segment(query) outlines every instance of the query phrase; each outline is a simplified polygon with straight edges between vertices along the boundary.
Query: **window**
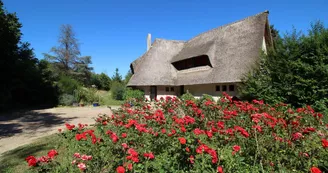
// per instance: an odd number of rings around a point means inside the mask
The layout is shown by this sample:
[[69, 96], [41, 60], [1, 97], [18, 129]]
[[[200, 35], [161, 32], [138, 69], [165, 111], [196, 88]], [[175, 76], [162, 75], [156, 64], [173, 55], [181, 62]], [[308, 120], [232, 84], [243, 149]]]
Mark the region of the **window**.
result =
[[183, 70], [196, 67], [204, 66], [208, 66], [212, 67], [211, 63], [210, 62], [209, 57], [206, 55], [202, 55], [194, 57], [193, 57], [186, 59], [180, 61], [174, 62], [171, 64], [178, 70]]
[[216, 87], [216, 91], [220, 91], [220, 85], [217, 85]]
[[169, 92], [169, 87], [165, 87], [165, 91], [168, 92]]
[[222, 86], [222, 91], [227, 91], [227, 86], [225, 85]]
[[234, 85], [229, 85], [229, 91], [234, 91]]
[[171, 87], [170, 90], [172, 92], [174, 92], [174, 87]]

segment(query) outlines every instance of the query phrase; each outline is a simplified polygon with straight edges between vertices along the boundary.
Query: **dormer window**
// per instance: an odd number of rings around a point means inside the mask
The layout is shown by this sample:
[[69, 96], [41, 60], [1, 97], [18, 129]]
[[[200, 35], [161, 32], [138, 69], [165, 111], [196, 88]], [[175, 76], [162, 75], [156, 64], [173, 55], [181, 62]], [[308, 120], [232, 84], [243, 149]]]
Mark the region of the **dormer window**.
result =
[[179, 61], [172, 63], [173, 66], [178, 70], [183, 70], [192, 68], [196, 67], [207, 66], [213, 67], [212, 66], [210, 62], [209, 57], [206, 55], [201, 55], [199, 56], [193, 57]]

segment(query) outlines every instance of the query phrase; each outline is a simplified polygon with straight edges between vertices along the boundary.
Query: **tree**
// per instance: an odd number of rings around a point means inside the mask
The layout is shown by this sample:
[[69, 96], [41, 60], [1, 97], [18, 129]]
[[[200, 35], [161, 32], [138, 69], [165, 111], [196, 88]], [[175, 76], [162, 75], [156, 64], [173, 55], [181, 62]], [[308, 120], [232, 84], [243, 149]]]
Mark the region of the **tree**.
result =
[[114, 76], [113, 74], [112, 80], [113, 82], [117, 82], [121, 83], [122, 81], [122, 76], [120, 75], [119, 70], [117, 67], [115, 70]]
[[20, 41], [22, 34], [20, 29], [22, 25], [15, 13], [10, 13], [5, 10], [2, 1], [0, 0], [0, 39], [1, 37], [0, 46], [0, 76], [1, 80], [0, 85], [0, 109], [28, 105], [35, 105], [43, 103], [55, 102], [55, 91], [51, 84], [48, 82], [47, 76], [43, 72], [43, 66], [34, 55], [29, 43]]
[[68, 24], [61, 26], [60, 31], [59, 39], [58, 40], [59, 46], [51, 48], [50, 52], [54, 55], [44, 53], [45, 58], [57, 67], [53, 69], [58, 69], [60, 73], [71, 76], [77, 79], [85, 84], [90, 80], [92, 68], [88, 65], [92, 63], [90, 56], [81, 56], [79, 44], [74, 32], [72, 26]]
[[130, 69], [125, 76], [124, 82], [127, 86], [127, 84], [132, 76], [133, 75]]
[[241, 92], [244, 98], [251, 98], [264, 99], [270, 103], [284, 102], [292, 104], [294, 106], [300, 106], [304, 104], [315, 105], [325, 99], [328, 95], [328, 30], [321, 22], [317, 22], [312, 25], [308, 35], [305, 35], [299, 32], [294, 29], [292, 33], [286, 35], [277, 42], [274, 51], [269, 51], [267, 56], [264, 55], [258, 68], [253, 71], [246, 79], [241, 88]]

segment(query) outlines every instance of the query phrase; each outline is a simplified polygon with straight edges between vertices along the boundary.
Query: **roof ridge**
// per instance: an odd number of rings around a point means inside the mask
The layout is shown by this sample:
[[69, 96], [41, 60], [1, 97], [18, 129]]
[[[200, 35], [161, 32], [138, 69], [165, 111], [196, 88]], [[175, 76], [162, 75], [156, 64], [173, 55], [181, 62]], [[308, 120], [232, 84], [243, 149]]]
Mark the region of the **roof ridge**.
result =
[[216, 28], [214, 28], [212, 29], [201, 33], [187, 41], [185, 42], [188, 42], [204, 34], [205, 33], [210, 32], [215, 30], [219, 30], [228, 26], [232, 25], [236, 23], [242, 22], [251, 18], [253, 18], [261, 15], [265, 13], [269, 14], [269, 11], [267, 10], [263, 11], [265, 12], [261, 12], [251, 16], [249, 16], [243, 19], [223, 25]]
[[175, 42], [184, 43], [188, 41], [178, 40], [171, 40], [160, 38], [155, 38], [155, 40], [164, 41], [168, 41]]

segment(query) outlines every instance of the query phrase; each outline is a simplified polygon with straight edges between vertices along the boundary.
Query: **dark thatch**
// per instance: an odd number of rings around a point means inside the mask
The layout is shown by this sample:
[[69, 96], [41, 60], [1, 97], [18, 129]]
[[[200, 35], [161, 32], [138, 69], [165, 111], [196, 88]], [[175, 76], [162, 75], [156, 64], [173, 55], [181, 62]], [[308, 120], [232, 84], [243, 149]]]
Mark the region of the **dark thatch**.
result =
[[[242, 77], [249, 71], [259, 58], [264, 36], [268, 47], [272, 44], [268, 19], [268, 11], [256, 15], [209, 31], [201, 34], [186, 42], [156, 39], [149, 51], [132, 63], [131, 67], [134, 73], [127, 86], [167, 85], [189, 85], [198, 84], [221, 83], [227, 83], [240, 82]], [[213, 68], [197, 68], [186, 71], [180, 71], [176, 70], [172, 63], [200, 55], [208, 55]]]

